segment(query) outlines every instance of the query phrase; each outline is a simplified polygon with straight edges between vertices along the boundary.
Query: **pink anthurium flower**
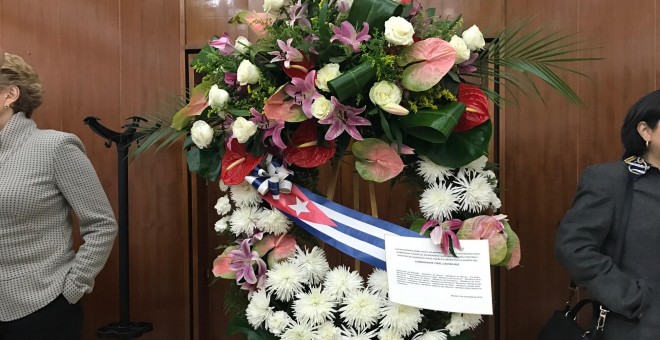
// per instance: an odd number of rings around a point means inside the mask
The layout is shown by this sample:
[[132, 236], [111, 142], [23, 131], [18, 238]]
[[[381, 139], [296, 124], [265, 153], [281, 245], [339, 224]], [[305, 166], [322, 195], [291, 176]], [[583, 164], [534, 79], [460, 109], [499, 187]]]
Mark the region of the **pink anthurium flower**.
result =
[[440, 246], [441, 251], [447, 256], [449, 253], [449, 247], [450, 241], [453, 249], [461, 249], [460, 241], [455, 232], [455, 231], [461, 229], [462, 221], [455, 219], [451, 219], [441, 223], [437, 220], [429, 220], [421, 227], [420, 235], [424, 234], [429, 227], [435, 227], [431, 232], [430, 236], [433, 243]]
[[334, 110], [329, 117], [319, 121], [320, 124], [331, 124], [325, 136], [325, 140], [334, 140], [345, 131], [352, 137], [357, 140], [361, 140], [363, 139], [359, 132], [355, 127], [358, 126], [368, 126], [372, 124], [365, 118], [358, 115], [366, 109], [366, 106], [361, 108], [356, 108], [345, 105], [342, 104], [336, 97], [332, 96], [331, 101], [334, 106]]
[[277, 262], [287, 259], [295, 253], [297, 243], [294, 237], [288, 234], [276, 235], [268, 235], [254, 245], [253, 249], [261, 256], [268, 254], [268, 263], [272, 265]]
[[239, 247], [236, 246], [230, 246], [225, 249], [222, 254], [215, 259], [213, 263], [212, 272], [215, 277], [219, 277], [227, 279], [235, 279], [236, 275], [235, 273], [229, 269], [233, 256], [229, 253]]
[[483, 240], [487, 240], [489, 245], [490, 261], [492, 265], [497, 265], [506, 259], [508, 251], [507, 240], [507, 235], [504, 231], [504, 226], [501, 221], [507, 216], [501, 215], [494, 216], [482, 215], [465, 220], [457, 235], [460, 239]]
[[364, 22], [362, 30], [358, 34], [352, 24], [347, 21], [343, 21], [339, 27], [333, 25], [332, 29], [334, 34], [330, 40], [332, 42], [336, 40], [343, 44], [351, 47], [354, 52], [359, 52], [361, 43], [369, 40], [372, 37], [368, 34], [369, 30], [369, 26], [367, 22]]

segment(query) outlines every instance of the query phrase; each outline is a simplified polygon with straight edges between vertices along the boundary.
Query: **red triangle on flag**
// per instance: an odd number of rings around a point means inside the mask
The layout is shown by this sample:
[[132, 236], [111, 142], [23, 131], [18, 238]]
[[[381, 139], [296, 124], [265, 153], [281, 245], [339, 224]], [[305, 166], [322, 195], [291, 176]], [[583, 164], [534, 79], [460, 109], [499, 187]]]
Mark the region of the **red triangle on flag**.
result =
[[271, 193], [269, 191], [261, 197], [268, 202], [272, 207], [277, 209], [284, 213], [288, 214], [301, 220], [334, 227], [336, 224], [324, 213], [317, 207], [315, 203], [308, 198], [298, 187], [294, 185], [290, 194], [280, 193], [279, 199], [274, 199]]

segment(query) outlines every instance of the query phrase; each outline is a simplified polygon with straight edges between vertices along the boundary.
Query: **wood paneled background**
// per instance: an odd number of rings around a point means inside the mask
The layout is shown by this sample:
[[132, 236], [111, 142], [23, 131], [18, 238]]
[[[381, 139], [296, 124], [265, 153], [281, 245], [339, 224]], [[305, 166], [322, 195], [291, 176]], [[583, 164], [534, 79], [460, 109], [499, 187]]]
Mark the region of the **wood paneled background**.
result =
[[[520, 105], [503, 107], [498, 134], [503, 208], [523, 241], [523, 266], [501, 274], [499, 324], [494, 326], [492, 317], [480, 331], [480, 339], [533, 340], [543, 320], [564, 301], [567, 276], [554, 259], [553, 246], [557, 225], [571, 202], [579, 173], [589, 164], [617, 159], [622, 151], [618, 137], [620, 124], [629, 106], [639, 97], [659, 87], [660, 63], [658, 0], [638, 0], [634, 4], [615, 0], [432, 0], [422, 2], [449, 17], [463, 13], [466, 26], [476, 23], [486, 32], [492, 34], [517, 19], [530, 17], [542, 27], [577, 32], [576, 39], [598, 49], [583, 54], [606, 59], [577, 65], [578, 70], [591, 76], [588, 80], [569, 73], [561, 73], [585, 101], [585, 107], [573, 105], [543, 86], [544, 103], [535, 98], [520, 98]], [[42, 74], [47, 92], [45, 104], [34, 116], [41, 128], [53, 128], [73, 132], [81, 138], [114, 207], [117, 199], [116, 152], [105, 148], [102, 140], [81, 123], [85, 115], [99, 116], [104, 124], [117, 129], [131, 116], [157, 108], [157, 103], [167, 96], [184, 94], [186, 65], [184, 51], [201, 47], [213, 34], [250, 35], [246, 28], [227, 25], [227, 20], [242, 8], [260, 10], [261, 1], [235, 0], [58, 0], [0, 0], [0, 48], [23, 56]], [[189, 186], [181, 151], [176, 146], [164, 152], [140, 158], [130, 165], [131, 228], [130, 232], [132, 319], [153, 322], [155, 330], [143, 339], [223, 339], [228, 318], [222, 314], [222, 301], [226, 286], [222, 283], [208, 287], [207, 269], [216, 254], [213, 248], [218, 241], [212, 231], [215, 216], [210, 209], [220, 193], [215, 185], [192, 180]], [[95, 329], [117, 319], [117, 259], [115, 251], [98, 279], [93, 295], [85, 297], [85, 339], [93, 339]], [[379, 217], [396, 222], [415, 201], [404, 187], [377, 186]], [[335, 201], [369, 212], [366, 183], [360, 183], [360, 198], [353, 197], [354, 177], [349, 166], [342, 168]], [[356, 265], [332, 251], [329, 258], [333, 264]]]

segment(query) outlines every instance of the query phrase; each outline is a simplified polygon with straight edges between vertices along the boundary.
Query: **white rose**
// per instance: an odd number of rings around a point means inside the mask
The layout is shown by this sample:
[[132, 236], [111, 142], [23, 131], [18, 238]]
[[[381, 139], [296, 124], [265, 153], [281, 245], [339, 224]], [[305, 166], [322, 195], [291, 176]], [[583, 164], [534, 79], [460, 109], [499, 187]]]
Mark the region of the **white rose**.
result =
[[327, 85], [327, 82], [332, 80], [338, 77], [341, 73], [339, 69], [339, 64], [334, 63], [330, 63], [322, 67], [317, 73], [317, 77], [315, 83], [318, 88], [324, 91], [328, 92], [330, 91]]
[[410, 112], [399, 104], [402, 98], [402, 91], [393, 83], [385, 81], [380, 81], [373, 85], [369, 92], [369, 97], [372, 102], [380, 107], [387, 112], [396, 115], [405, 115]]
[[284, 1], [285, 0], [264, 0], [263, 8], [265, 12], [275, 12], [280, 10], [283, 5]]
[[482, 33], [476, 25], [474, 25], [462, 33], [462, 37], [468, 48], [472, 51], [481, 50], [485, 45], [485, 41]]
[[258, 82], [261, 76], [260, 70], [253, 64], [247, 60], [243, 60], [240, 64], [237, 70], [237, 80], [240, 85], [255, 84]]
[[313, 101], [311, 107], [312, 115], [316, 118], [320, 120], [327, 118], [334, 110], [334, 106], [331, 101], [323, 97], [319, 97]]
[[193, 123], [191, 130], [191, 136], [192, 140], [198, 148], [203, 149], [207, 147], [212, 142], [214, 135], [214, 131], [212, 127], [204, 121], [200, 120]]
[[229, 101], [229, 93], [225, 90], [220, 88], [214, 84], [209, 91], [208, 98], [208, 102], [211, 107], [218, 110], [222, 109], [226, 106]]
[[405, 19], [397, 16], [398, 17], [390, 17], [385, 23], [385, 32], [384, 34], [387, 41], [394, 45], [410, 45], [413, 43], [413, 39], [414, 29], [411, 23]]
[[244, 117], [237, 117], [232, 126], [232, 131], [233, 135], [238, 141], [238, 142], [242, 144], [246, 142], [249, 138], [255, 134], [257, 130], [257, 126], [254, 122], [246, 120]]
[[375, 104], [379, 106], [383, 106], [392, 103], [399, 104], [402, 98], [402, 91], [393, 83], [386, 81], [381, 81], [375, 83], [372, 87], [369, 92], [369, 97], [371, 101]]
[[459, 64], [469, 59], [471, 53], [464, 40], [455, 35], [451, 38], [450, 43], [456, 51], [456, 57], [455, 64]]
[[234, 46], [234, 47], [239, 53], [243, 54], [247, 54], [248, 52], [248, 48], [252, 45], [247, 38], [243, 36], [239, 36], [236, 40]]

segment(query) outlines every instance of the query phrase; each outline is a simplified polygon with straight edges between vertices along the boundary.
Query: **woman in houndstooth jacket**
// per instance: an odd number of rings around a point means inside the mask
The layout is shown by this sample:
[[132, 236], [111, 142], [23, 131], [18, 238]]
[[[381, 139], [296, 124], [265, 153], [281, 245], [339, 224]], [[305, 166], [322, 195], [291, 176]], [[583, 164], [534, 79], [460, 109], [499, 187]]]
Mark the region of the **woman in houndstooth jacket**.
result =
[[[117, 227], [111, 207], [95, 172], [85, 153], [81, 141], [74, 135], [58, 131], [38, 129], [31, 118], [32, 112], [41, 105], [43, 92], [39, 75], [19, 56], [0, 52], [2, 65], [0, 69], [0, 340], [37, 339], [75, 340], [81, 338], [82, 312], [79, 301], [84, 294], [92, 291], [95, 277], [105, 264], [113, 245]], [[83, 243], [76, 254], [73, 248], [71, 211], [78, 216]]]

